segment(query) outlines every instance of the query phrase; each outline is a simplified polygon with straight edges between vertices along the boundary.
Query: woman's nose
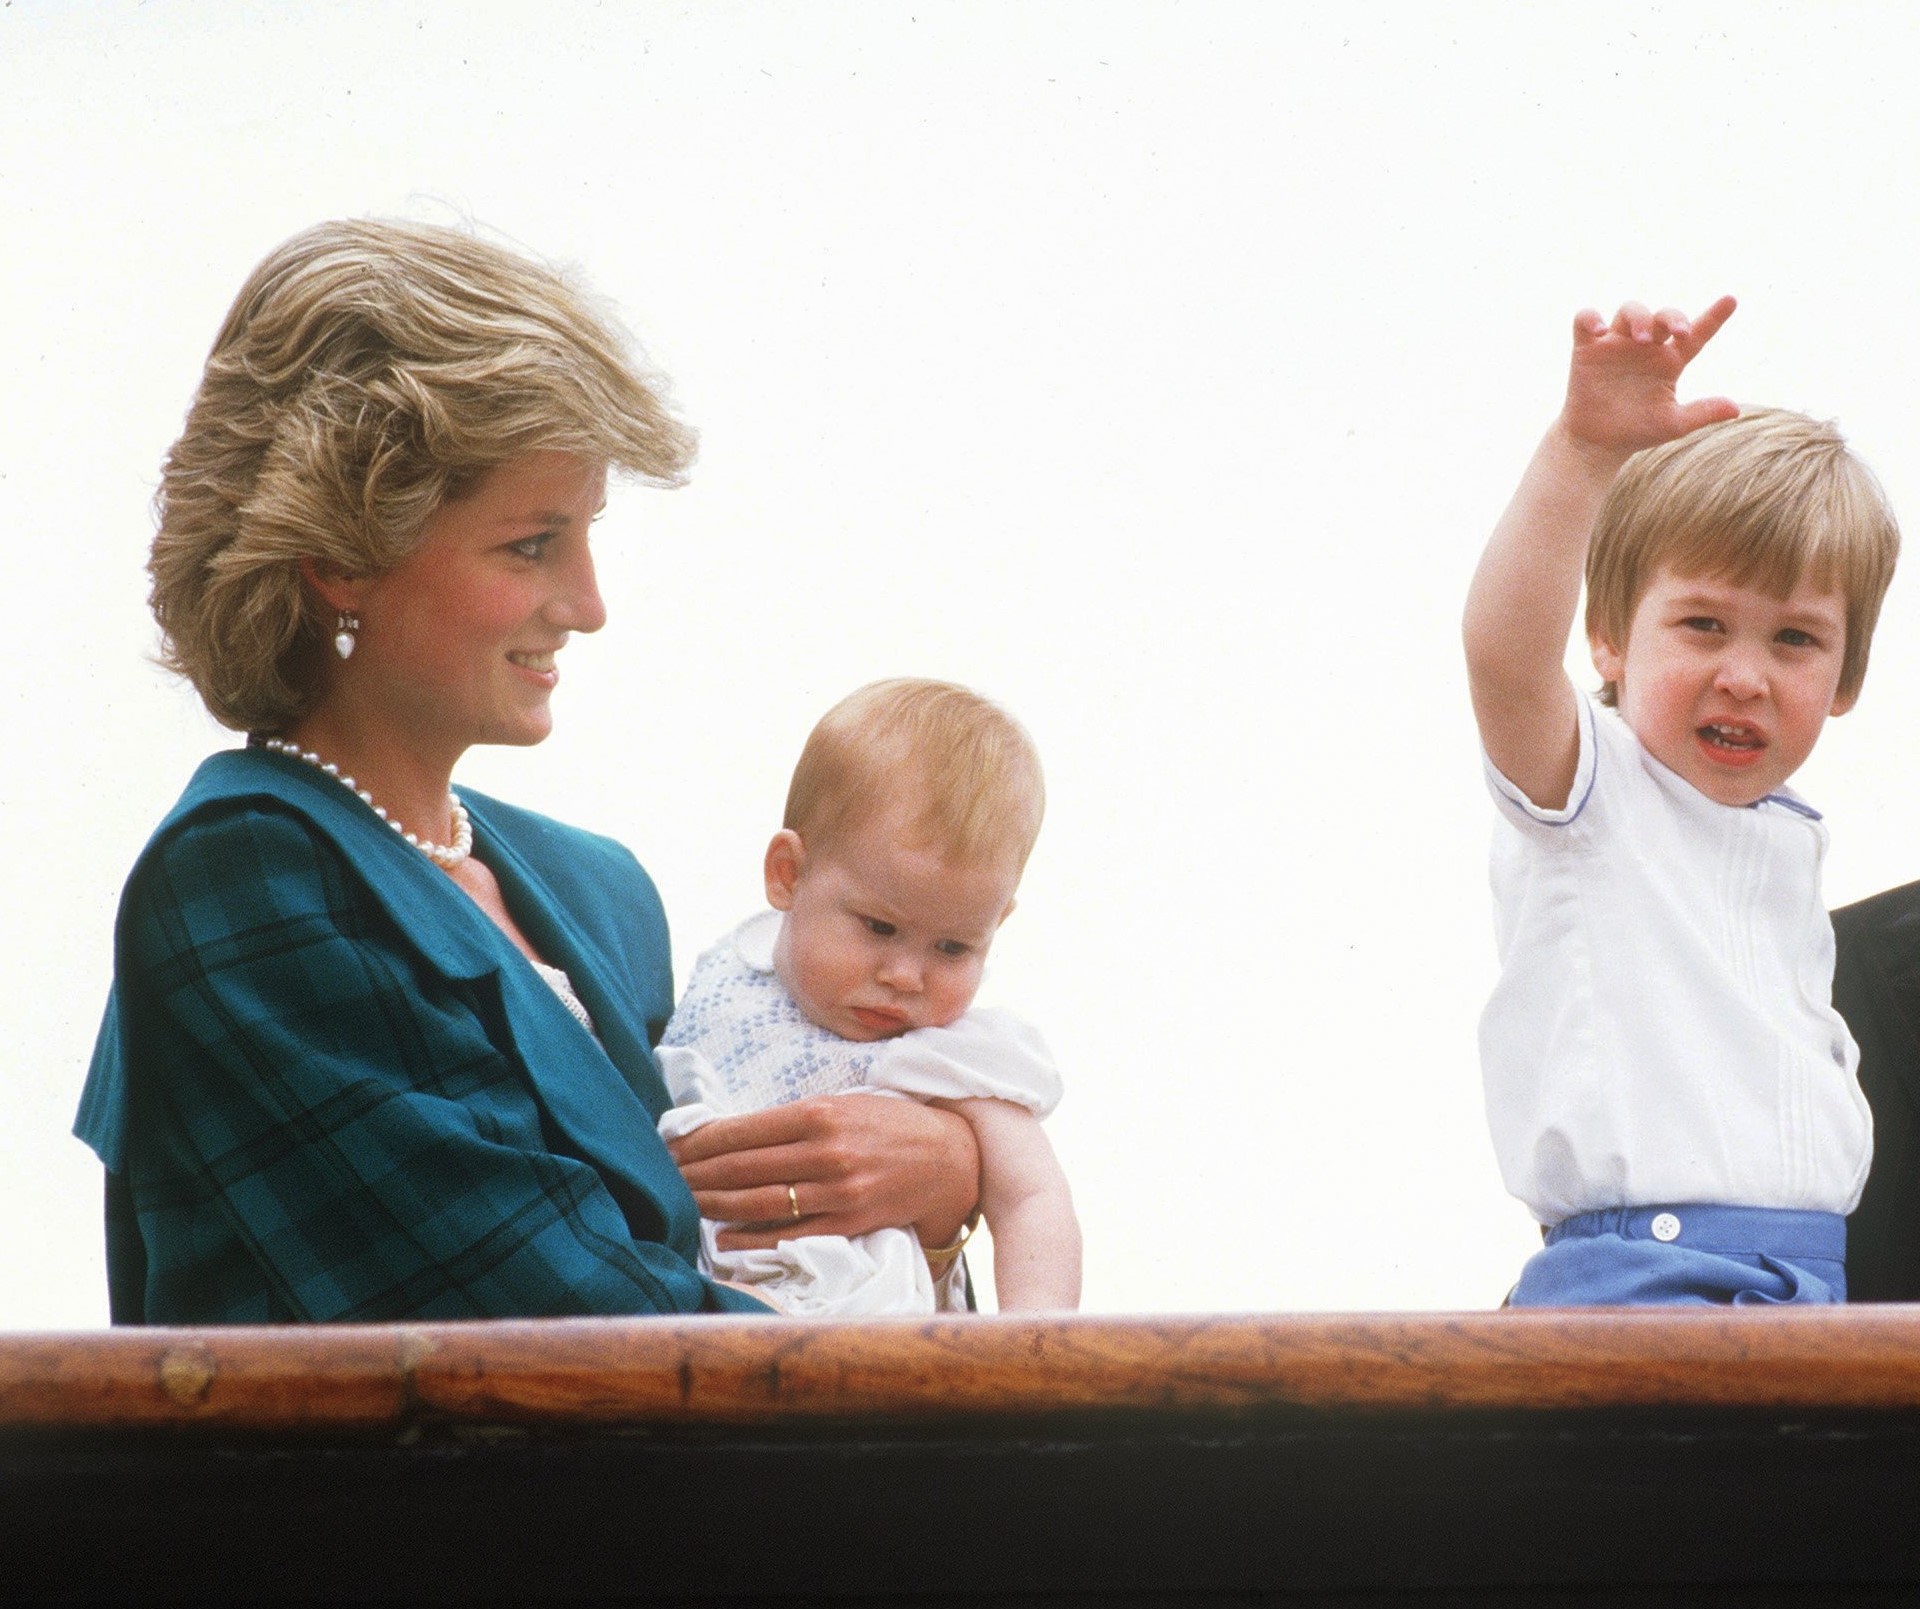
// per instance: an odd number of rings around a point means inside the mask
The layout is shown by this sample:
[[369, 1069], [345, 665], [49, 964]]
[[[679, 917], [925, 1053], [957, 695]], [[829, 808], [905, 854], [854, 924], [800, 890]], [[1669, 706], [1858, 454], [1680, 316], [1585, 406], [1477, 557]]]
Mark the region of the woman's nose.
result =
[[566, 630], [590, 633], [600, 630], [606, 622], [607, 612], [597, 584], [597, 574], [590, 551], [583, 550], [564, 572], [555, 596], [549, 603], [548, 612], [555, 624]]

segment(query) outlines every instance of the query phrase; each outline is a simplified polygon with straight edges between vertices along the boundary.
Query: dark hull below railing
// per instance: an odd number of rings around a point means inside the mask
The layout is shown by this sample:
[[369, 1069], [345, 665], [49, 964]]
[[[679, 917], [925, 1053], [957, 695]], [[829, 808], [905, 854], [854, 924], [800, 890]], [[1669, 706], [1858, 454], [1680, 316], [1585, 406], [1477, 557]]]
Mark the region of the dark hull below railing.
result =
[[16, 1599], [475, 1602], [756, 1601], [1453, 1604], [1904, 1603], [1920, 1599], [1920, 1308], [1824, 1311], [1518, 1313], [1406, 1317], [974, 1320], [823, 1325], [778, 1320], [604, 1321], [262, 1330], [156, 1330], [0, 1338], [0, 1594]]

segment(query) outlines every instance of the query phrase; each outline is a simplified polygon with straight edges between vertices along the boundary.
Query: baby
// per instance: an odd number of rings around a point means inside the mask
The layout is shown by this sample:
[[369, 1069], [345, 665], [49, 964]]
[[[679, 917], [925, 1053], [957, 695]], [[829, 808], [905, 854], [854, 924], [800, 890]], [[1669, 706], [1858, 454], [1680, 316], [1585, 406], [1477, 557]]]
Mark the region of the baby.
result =
[[[657, 1055], [676, 1105], [659, 1123], [669, 1141], [712, 1119], [827, 1093], [893, 1094], [948, 1104], [973, 1126], [981, 1161], [980, 1208], [993, 1234], [995, 1284], [1001, 1310], [1077, 1307], [1082, 1243], [1066, 1182], [1039, 1122], [1059, 1100], [1060, 1080], [1040, 1035], [1007, 1012], [971, 1007], [995, 933], [1013, 908], [1016, 888], [1041, 824], [1044, 796], [1039, 759], [1024, 729], [989, 701], [950, 683], [902, 679], [870, 684], [832, 708], [810, 735], [792, 779], [783, 826], [767, 848], [764, 871], [769, 910], [749, 920], [701, 956]], [[924, 1251], [911, 1229], [885, 1229], [857, 1237], [801, 1236], [770, 1250], [721, 1251], [711, 1222], [702, 1222], [703, 1267], [795, 1314], [830, 1315], [925, 1312], [966, 1306], [959, 1245]], [[787, 1192], [795, 1220], [802, 1216], [797, 1185]]]
[[[1579, 315], [1566, 401], [1489, 543], [1471, 587], [1464, 627], [1473, 704], [1498, 812], [1493, 877], [1502, 976], [1481, 1023], [1488, 1116], [1505, 1182], [1547, 1230], [1509, 1299], [1515, 1305], [1844, 1301], [1845, 1216], [1858, 1200], [1871, 1157], [1871, 1126], [1851, 1037], [1830, 1003], [1834, 945], [1818, 882], [1827, 833], [1816, 812], [1784, 785], [1811, 752], [1826, 720], [1854, 705], [1899, 541], [1879, 486], [1831, 427], [1791, 413], [1741, 410], [1725, 398], [1678, 404], [1675, 382], [1734, 310], [1726, 297], [1695, 320], [1630, 304], [1611, 321]], [[1605, 688], [1595, 700], [1577, 694], [1562, 665], [1585, 565], [1588, 646]]]

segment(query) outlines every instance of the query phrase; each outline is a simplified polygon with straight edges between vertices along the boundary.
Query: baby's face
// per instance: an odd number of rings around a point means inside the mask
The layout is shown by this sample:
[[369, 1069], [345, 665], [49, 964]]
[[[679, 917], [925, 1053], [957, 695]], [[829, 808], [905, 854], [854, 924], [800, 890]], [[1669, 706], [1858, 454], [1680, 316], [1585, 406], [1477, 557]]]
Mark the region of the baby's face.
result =
[[849, 1040], [876, 1042], [921, 1027], [950, 1025], [973, 1001], [992, 940], [1014, 902], [1019, 872], [1009, 865], [965, 866], [951, 864], [930, 846], [912, 844], [903, 818], [884, 817], [817, 852], [810, 852], [794, 832], [783, 830], [769, 847], [765, 871], [769, 902], [786, 914], [774, 950], [775, 971], [809, 1020]]

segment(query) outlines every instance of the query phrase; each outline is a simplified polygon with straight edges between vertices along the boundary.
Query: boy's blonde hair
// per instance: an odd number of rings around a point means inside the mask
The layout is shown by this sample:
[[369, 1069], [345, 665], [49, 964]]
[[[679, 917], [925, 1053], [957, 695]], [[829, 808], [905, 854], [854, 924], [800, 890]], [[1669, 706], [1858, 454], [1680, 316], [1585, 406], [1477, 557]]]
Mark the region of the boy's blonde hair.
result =
[[[1781, 409], [1758, 409], [1634, 455], [1615, 482], [1599, 514], [1586, 561], [1586, 633], [1624, 652], [1634, 611], [1656, 570], [1664, 566], [1681, 576], [1714, 576], [1784, 598], [1804, 579], [1840, 594], [1846, 603], [1846, 637], [1838, 696], [1856, 697], [1864, 681], [1872, 635], [1897, 559], [1900, 539], [1894, 515], [1874, 474], [1851, 451], [1834, 425]], [[1599, 696], [1609, 705], [1617, 702], [1617, 684], [1607, 683]]]
[[866, 685], [836, 704], [812, 730], [793, 774], [783, 821], [811, 851], [829, 847], [896, 802], [917, 806], [916, 826], [948, 861], [969, 867], [1009, 858], [1016, 873], [1022, 870], [1039, 832], [1044, 810], [1044, 783], [1037, 750], [1021, 724], [991, 701], [955, 683], [900, 677]]
[[158, 528], [150, 559], [151, 605], [163, 633], [162, 662], [190, 679], [217, 720], [243, 731], [276, 732], [300, 718], [319, 689], [318, 665], [334, 621], [301, 580], [303, 559], [349, 575], [380, 574], [407, 558], [435, 510], [471, 492], [490, 469], [540, 449], [575, 453], [663, 485], [679, 482], [693, 455], [694, 435], [672, 416], [614, 320], [559, 272], [504, 247], [456, 229], [387, 221], [341, 221], [314, 226], [277, 247], [248, 277], [215, 340], [182, 434], [169, 453], [156, 501]]

